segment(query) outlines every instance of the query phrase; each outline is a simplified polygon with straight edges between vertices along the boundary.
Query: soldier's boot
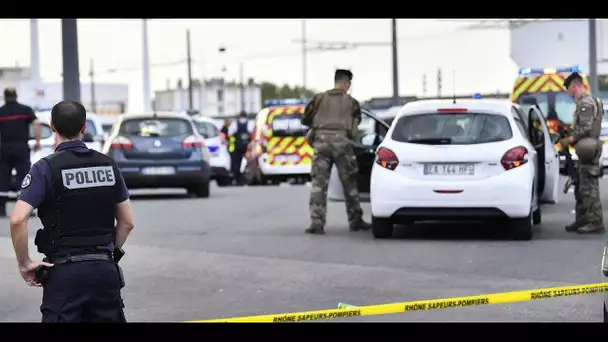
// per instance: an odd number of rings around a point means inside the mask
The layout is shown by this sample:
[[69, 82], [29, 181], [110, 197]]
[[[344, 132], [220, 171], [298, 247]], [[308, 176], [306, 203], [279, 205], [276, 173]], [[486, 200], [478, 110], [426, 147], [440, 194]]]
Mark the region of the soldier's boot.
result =
[[577, 232], [578, 229], [586, 225], [577, 221], [574, 222], [566, 226], [565, 229], [568, 232]]
[[353, 222], [349, 223], [349, 230], [352, 231], [367, 231], [371, 229], [371, 225], [363, 220], [364, 219], [360, 219]]
[[311, 224], [311, 226], [305, 230], [306, 233], [311, 234], [316, 234], [320, 235], [325, 234], [324, 227], [319, 225], [313, 224]]
[[591, 234], [595, 233], [596, 234], [601, 233], [605, 233], [605, 228], [603, 224], [604, 223], [591, 223], [583, 226], [577, 229], [577, 233], [582, 234]]

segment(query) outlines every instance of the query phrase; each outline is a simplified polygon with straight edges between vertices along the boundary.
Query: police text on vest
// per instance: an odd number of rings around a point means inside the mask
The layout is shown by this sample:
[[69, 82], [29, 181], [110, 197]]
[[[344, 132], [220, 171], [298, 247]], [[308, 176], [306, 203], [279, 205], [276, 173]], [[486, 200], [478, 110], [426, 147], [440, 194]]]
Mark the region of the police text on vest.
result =
[[90, 167], [70, 169], [62, 170], [62, 180], [65, 187], [72, 190], [75, 189], [89, 188], [109, 186], [114, 186], [116, 183], [113, 166], [102, 166], [100, 167]]

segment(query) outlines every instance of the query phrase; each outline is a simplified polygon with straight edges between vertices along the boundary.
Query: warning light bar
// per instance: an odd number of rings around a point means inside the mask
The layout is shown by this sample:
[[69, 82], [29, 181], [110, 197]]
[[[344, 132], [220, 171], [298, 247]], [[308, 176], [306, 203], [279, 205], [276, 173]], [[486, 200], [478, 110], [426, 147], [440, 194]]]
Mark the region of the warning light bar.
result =
[[307, 104], [308, 100], [298, 99], [270, 99], [265, 101], [265, 105], [268, 107], [272, 106], [293, 105], [303, 105]]
[[579, 66], [571, 66], [573, 67], [559, 68], [521, 68], [518, 73], [522, 76], [537, 75], [547, 74], [564, 73], [571, 73], [576, 72], [581, 73], [583, 69]]

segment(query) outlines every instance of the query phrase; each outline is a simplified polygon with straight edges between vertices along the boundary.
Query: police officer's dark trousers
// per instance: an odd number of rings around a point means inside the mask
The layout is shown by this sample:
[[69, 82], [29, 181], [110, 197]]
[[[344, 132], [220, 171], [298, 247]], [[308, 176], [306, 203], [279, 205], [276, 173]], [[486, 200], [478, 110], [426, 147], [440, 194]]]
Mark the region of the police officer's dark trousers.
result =
[[27, 143], [19, 142], [5, 142], [0, 144], [0, 215], [5, 216], [6, 214], [6, 203], [8, 199], [8, 193], [11, 187], [12, 171], [14, 168], [16, 172], [16, 180], [20, 185], [23, 180], [29, 171], [31, 166], [30, 157], [30, 151]]
[[241, 172], [241, 168], [242, 160], [246, 153], [246, 150], [236, 149], [230, 153], [231, 157], [231, 172], [235, 181], [237, 185], [243, 185], [244, 181], [243, 176]]
[[123, 310], [124, 305], [120, 293], [120, 279], [116, 264], [112, 261], [81, 261], [56, 264], [50, 270], [48, 279], [43, 286], [43, 296], [41, 308], [42, 322], [126, 322]]

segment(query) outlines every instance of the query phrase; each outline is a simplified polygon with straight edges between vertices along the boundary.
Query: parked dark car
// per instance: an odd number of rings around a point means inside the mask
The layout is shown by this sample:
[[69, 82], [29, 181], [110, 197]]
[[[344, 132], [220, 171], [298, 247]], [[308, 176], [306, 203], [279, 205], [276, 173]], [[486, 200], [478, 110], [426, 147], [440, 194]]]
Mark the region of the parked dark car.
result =
[[189, 194], [204, 198], [209, 197], [210, 169], [210, 156], [203, 137], [199, 133], [190, 117], [186, 114], [168, 113], [152, 113], [148, 114], [134, 114], [122, 115], [116, 123], [117, 127], [104, 145], [103, 152], [114, 158], [121, 171], [129, 189], [150, 188], [185, 188]]

